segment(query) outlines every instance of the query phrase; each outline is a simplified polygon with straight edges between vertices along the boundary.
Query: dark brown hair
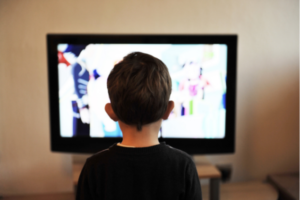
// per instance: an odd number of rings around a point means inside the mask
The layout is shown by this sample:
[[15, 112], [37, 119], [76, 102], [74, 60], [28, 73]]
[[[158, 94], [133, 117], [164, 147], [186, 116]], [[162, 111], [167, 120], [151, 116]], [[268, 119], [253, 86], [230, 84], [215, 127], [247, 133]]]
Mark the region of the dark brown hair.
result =
[[148, 54], [137, 52], [133, 52], [124, 57], [122, 61], [115, 65], [108, 78], [107, 85], [112, 107], [118, 119], [127, 124], [137, 126], [137, 130], [141, 130], [142, 125], [148, 124], [156, 121], [162, 118], [167, 108], [171, 92], [172, 85], [170, 76], [166, 65], [160, 60]]

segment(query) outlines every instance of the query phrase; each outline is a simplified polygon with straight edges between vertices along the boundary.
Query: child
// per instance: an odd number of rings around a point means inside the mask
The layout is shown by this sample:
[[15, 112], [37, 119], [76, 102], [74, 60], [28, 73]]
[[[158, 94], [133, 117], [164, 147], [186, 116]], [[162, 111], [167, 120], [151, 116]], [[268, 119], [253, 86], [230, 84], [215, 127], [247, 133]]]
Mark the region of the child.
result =
[[79, 179], [76, 200], [111, 199], [119, 199], [129, 200], [133, 199], [142, 200], [148, 199], [155, 200], [173, 200], [177, 199], [198, 200], [202, 200], [200, 184], [195, 165], [191, 158], [187, 153], [169, 146], [165, 142], [159, 143], [158, 138], [159, 131], [163, 119], [167, 119], [174, 106], [174, 102], [169, 100], [171, 92], [171, 79], [167, 68], [163, 62], [153, 56], [139, 52], [135, 52], [126, 56], [122, 61], [115, 65], [108, 78], [107, 85], [111, 103], [106, 104], [105, 109], [110, 118], [118, 122], [123, 134], [123, 138], [122, 143], [114, 144], [109, 148], [98, 153], [87, 159]]

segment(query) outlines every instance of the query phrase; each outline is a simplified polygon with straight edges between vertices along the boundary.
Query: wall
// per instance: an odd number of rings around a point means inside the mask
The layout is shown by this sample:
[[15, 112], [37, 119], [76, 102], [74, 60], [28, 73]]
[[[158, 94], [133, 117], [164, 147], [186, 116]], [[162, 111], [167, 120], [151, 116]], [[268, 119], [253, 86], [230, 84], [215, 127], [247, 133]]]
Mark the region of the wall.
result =
[[267, 174], [295, 171], [299, 170], [299, 87], [298, 50], [299, 38], [299, 2], [295, 0], [267, 0], [259, 1], [237, 0], [189, 0], [185, 1], [173, 0], [126, 0], [78, 1], [80, 0], [50, 1], [28, 0], [0, 0], [0, 178], [0, 193], [7, 194], [42, 193], [72, 191], [71, 162], [71, 155], [51, 153], [49, 141], [49, 120], [47, 82], [46, 33], [167, 33], [198, 34], [208, 33], [218, 34], [239, 34], [238, 53], [238, 77], [237, 98], [236, 153], [232, 155], [206, 156], [213, 163], [231, 163], [233, 167], [232, 181], [255, 180], [263, 180]]

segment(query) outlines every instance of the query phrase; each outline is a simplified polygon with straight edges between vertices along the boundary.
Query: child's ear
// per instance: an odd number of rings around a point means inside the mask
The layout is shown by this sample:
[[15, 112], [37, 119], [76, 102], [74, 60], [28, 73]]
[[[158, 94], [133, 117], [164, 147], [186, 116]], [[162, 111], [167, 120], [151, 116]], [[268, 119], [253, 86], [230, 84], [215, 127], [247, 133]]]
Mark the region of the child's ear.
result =
[[111, 103], [107, 103], [105, 106], [105, 110], [108, 115], [113, 121], [117, 122], [119, 120], [115, 113], [114, 112], [112, 108]]
[[169, 116], [174, 107], [174, 102], [173, 101], [169, 101], [168, 104], [167, 110], [166, 111], [162, 118], [164, 120], [168, 119]]

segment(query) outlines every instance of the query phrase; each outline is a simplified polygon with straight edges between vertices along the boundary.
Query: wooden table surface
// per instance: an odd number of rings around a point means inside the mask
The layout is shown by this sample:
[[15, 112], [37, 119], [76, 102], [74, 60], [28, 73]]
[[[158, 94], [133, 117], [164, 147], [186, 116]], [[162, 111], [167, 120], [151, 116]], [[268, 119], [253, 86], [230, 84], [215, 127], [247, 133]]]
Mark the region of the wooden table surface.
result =
[[196, 164], [197, 171], [198, 173], [198, 177], [203, 179], [208, 178], [221, 178], [221, 174], [219, 170], [213, 165], [209, 164]]

